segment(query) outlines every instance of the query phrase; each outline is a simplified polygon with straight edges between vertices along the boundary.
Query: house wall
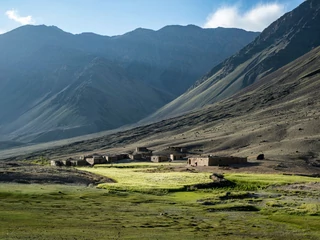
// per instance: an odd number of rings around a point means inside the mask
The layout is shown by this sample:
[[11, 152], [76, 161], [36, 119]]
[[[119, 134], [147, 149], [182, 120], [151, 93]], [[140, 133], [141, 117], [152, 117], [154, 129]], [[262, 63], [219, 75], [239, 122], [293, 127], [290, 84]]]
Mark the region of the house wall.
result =
[[247, 158], [235, 157], [229, 156], [231, 157], [204, 157], [188, 158], [188, 163], [189, 165], [198, 166], [220, 166], [238, 164], [242, 164], [247, 163]]
[[62, 162], [64, 166], [71, 166], [71, 164], [70, 160], [63, 160]]
[[88, 164], [87, 161], [83, 160], [71, 160], [70, 162], [71, 166], [86, 166]]
[[64, 164], [60, 161], [54, 160], [51, 160], [50, 165], [53, 166], [61, 166]]
[[95, 164], [99, 164], [104, 163], [106, 162], [105, 158], [101, 157], [103, 156], [95, 157], [96, 156], [92, 157], [88, 157], [85, 159], [86, 161], [87, 162], [91, 165]]
[[113, 162], [117, 161], [118, 160], [118, 156], [105, 156], [106, 162], [110, 163]]
[[209, 166], [209, 157], [200, 157], [196, 158], [188, 158], [188, 164], [194, 166]]
[[137, 147], [136, 150], [136, 152], [148, 152], [149, 150], [148, 151], [147, 147]]
[[185, 156], [185, 154], [170, 154], [170, 159], [173, 160], [183, 160]]
[[117, 155], [118, 160], [129, 159], [129, 155], [127, 154], [121, 154]]
[[142, 155], [140, 154], [130, 154], [129, 157], [130, 159], [135, 160], [141, 160], [142, 159]]
[[180, 151], [181, 153], [185, 153], [189, 151], [188, 150], [187, 148], [181, 148]]
[[166, 156], [151, 156], [151, 161], [154, 162], [164, 162], [169, 160], [170, 159]]

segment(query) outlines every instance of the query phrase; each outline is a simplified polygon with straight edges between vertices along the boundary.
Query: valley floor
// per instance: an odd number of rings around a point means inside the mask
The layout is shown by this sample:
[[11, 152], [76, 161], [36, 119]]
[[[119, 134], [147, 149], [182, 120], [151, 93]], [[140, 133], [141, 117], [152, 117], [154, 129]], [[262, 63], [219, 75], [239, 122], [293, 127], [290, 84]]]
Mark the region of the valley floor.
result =
[[99, 176], [112, 178], [114, 182], [103, 182], [96, 187], [84, 185], [1, 183], [0, 188], [0, 239], [300, 239], [320, 239], [320, 191], [320, 178], [284, 175], [280, 174], [232, 173], [225, 174], [225, 178], [235, 184], [228, 187], [197, 189], [195, 183], [210, 183], [209, 173], [204, 171], [178, 171], [180, 164], [140, 164], [122, 164], [110, 166], [96, 166], [92, 168], [82, 168], [76, 171], [92, 172]]

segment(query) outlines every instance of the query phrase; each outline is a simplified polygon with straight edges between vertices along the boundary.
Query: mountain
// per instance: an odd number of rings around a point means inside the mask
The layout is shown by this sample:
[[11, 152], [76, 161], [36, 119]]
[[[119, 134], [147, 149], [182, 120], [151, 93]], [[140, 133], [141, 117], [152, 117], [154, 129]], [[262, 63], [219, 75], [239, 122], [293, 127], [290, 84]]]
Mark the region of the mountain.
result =
[[266, 28], [255, 40], [237, 53], [216, 66], [203, 77], [192, 87], [186, 92], [173, 101], [169, 103], [147, 118], [142, 122], [154, 121], [178, 115], [214, 103], [231, 96], [239, 91], [301, 56], [316, 47], [320, 45], [320, 1], [314, 0], [307, 0], [294, 10], [286, 14]]
[[40, 142], [61, 139], [114, 128], [137, 121], [151, 113], [173, 99], [192, 85], [197, 78], [210, 69], [211, 65], [219, 62], [240, 49], [255, 38], [259, 34], [237, 29], [204, 29], [194, 26], [168, 26], [156, 31], [144, 29], [138, 29], [120, 36], [109, 37], [88, 33], [74, 35], [63, 31], [57, 27], [35, 26], [28, 25], [16, 29], [0, 36], [0, 110], [0, 141], [10, 141], [16, 144], [28, 142]]
[[[38, 151], [17, 157], [19, 159], [29, 158], [33, 159], [39, 156], [47, 156], [58, 158], [99, 151], [112, 153], [132, 150], [137, 146], [147, 146], [156, 151], [162, 151], [171, 146], [178, 146], [187, 148], [191, 152], [201, 154], [230, 155], [245, 157], [249, 157], [251, 164], [246, 166], [249, 171], [275, 172], [276, 170], [299, 173], [319, 173], [320, 141], [320, 96], [318, 92], [320, 85], [320, 46], [249, 86], [231, 97], [188, 114], [132, 129], [86, 140], [77, 139], [77, 142], [61, 146]], [[266, 160], [251, 162], [261, 153], [265, 153]], [[13, 155], [12, 151], [7, 157], [22, 154], [27, 149], [17, 149]]]
[[123, 62], [130, 75], [134, 78], [142, 81], [151, 83], [155, 86], [163, 90], [168, 91], [177, 97], [189, 88], [194, 82], [214, 65], [219, 63], [225, 59], [226, 55], [230, 56], [252, 41], [258, 36], [258, 33], [235, 29], [215, 28], [217, 29], [203, 29], [194, 25], [182, 26], [175, 25], [171, 26], [167, 26], [157, 31], [142, 29], [141, 28], [116, 38], [116, 46], [114, 47], [121, 56], [116, 58]]

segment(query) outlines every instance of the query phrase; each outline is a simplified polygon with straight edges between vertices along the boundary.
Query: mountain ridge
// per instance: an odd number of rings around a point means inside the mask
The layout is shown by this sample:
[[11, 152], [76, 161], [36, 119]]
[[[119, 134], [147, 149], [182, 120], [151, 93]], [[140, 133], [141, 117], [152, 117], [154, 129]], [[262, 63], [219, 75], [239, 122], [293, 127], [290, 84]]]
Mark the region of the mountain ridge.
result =
[[[223, 49], [224, 42], [219, 41], [218, 33], [213, 29], [209, 30], [196, 28], [203, 35], [193, 34], [194, 27], [179, 27], [179, 32], [171, 30], [176, 28], [167, 26], [167, 30], [151, 31], [142, 34], [139, 30], [121, 36], [111, 37], [89, 34], [73, 34], [65, 32], [57, 27], [37, 26], [30, 25], [21, 27], [10, 32], [0, 35], [0, 97], [0, 141], [8, 140], [18, 142], [34, 142], [55, 140], [111, 129], [135, 122], [146, 116], [173, 99], [181, 92], [188, 88], [213, 62], [220, 61], [255, 38], [258, 34], [241, 30], [217, 30], [230, 35], [237, 31], [243, 34], [235, 41], [227, 41], [228, 47]], [[186, 38], [181, 38], [182, 32], [184, 36], [193, 36]]]
[[246, 87], [270, 73], [301, 56], [320, 44], [320, 1], [308, 0], [295, 9], [281, 17], [264, 30], [254, 41], [242, 49], [237, 53], [211, 69], [208, 73], [197, 81], [189, 90], [142, 121], [142, 122], [155, 121], [174, 116], [203, 107], [204, 106], [221, 100], [234, 94], [238, 91]]

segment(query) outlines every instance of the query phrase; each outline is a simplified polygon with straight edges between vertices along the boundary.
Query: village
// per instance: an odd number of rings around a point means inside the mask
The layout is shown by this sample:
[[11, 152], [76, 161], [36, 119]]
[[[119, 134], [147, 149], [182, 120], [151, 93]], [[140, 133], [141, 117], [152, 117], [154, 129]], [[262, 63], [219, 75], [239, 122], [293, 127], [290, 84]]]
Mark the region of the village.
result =
[[77, 158], [69, 158], [65, 160], [51, 160], [50, 165], [53, 166], [93, 166], [97, 164], [111, 164], [123, 162], [133, 162], [138, 161], [159, 163], [160, 162], [164, 162], [181, 161], [185, 160], [187, 165], [195, 167], [200, 166], [204, 167], [207, 166], [227, 166], [237, 164], [247, 164], [247, 157], [222, 156], [204, 155], [197, 155], [189, 153], [187, 149], [183, 147], [169, 147], [164, 151], [160, 154], [153, 154], [153, 150], [151, 150], [146, 147], [136, 147], [135, 151], [131, 153], [109, 154], [104, 155], [102, 154], [98, 154], [84, 155]]

